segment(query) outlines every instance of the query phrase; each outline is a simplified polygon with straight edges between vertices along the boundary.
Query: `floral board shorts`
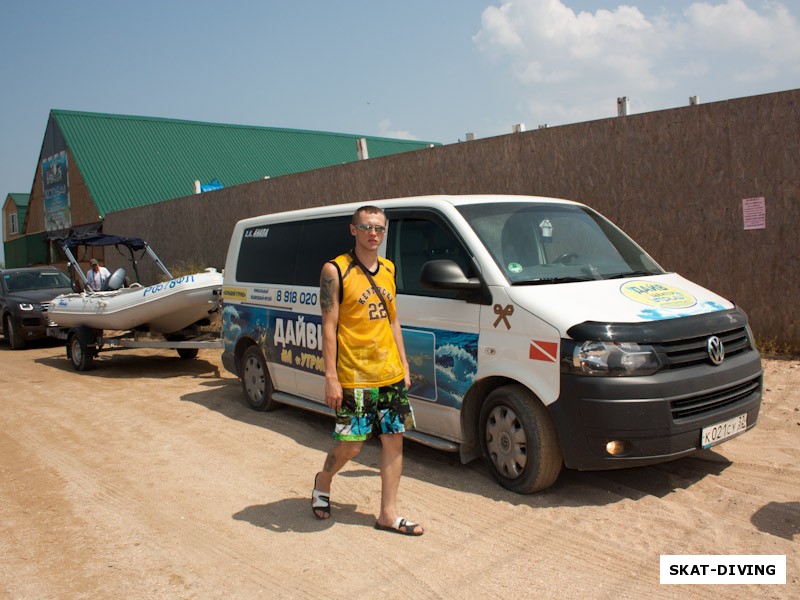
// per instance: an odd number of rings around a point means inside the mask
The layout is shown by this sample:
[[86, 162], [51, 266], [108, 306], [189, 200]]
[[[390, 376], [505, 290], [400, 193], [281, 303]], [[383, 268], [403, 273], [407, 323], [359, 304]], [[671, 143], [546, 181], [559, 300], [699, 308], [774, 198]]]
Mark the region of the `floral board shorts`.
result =
[[338, 441], [364, 441], [371, 438], [373, 434], [377, 435], [406, 432], [415, 426], [413, 411], [409, 402], [407, 390], [404, 381], [393, 384], [377, 388], [366, 388], [344, 389], [341, 408], [337, 412], [333, 438]]

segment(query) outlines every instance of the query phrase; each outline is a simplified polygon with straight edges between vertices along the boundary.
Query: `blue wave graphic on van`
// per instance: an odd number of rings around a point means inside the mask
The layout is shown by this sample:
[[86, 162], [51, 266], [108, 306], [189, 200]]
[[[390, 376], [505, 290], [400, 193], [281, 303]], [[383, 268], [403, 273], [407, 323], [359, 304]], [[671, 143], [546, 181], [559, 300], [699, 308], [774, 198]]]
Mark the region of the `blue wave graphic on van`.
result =
[[[403, 328], [403, 338], [411, 374], [409, 393], [412, 397], [459, 409], [477, 374], [478, 335], [437, 329]], [[240, 337], [251, 337], [262, 349], [266, 362], [288, 366], [304, 371], [324, 375], [321, 347], [321, 316], [244, 305], [225, 305], [222, 312], [223, 326], [223, 344], [226, 351], [233, 352]]]
[[462, 404], [464, 396], [474, 381], [477, 371], [478, 335], [437, 329], [421, 329], [403, 328], [403, 338], [411, 374], [411, 385], [409, 395], [439, 404], [458, 408]]
[[233, 352], [236, 344], [241, 337], [250, 337], [262, 347], [266, 340], [267, 326], [266, 308], [237, 305], [224, 305], [222, 312], [223, 327], [222, 325], [224, 351]]
[[241, 337], [250, 337], [259, 345], [268, 363], [280, 364], [308, 372], [324, 375], [324, 364], [322, 358], [322, 332], [320, 316], [297, 313], [288, 311], [241, 305], [228, 305], [223, 308], [223, 344], [226, 351], [233, 352], [236, 344]]
[[727, 309], [720, 304], [713, 301], [705, 301], [687, 309], [664, 309], [650, 308], [641, 310], [637, 315], [644, 320], [664, 320], [689, 316], [725, 310]]

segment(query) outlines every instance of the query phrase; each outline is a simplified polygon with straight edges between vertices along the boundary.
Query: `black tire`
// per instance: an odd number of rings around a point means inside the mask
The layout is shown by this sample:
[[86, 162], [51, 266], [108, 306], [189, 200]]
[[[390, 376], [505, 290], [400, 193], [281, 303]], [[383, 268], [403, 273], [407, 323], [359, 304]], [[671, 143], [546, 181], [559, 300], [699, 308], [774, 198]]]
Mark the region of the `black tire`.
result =
[[95, 338], [88, 330], [75, 330], [69, 334], [67, 342], [67, 355], [76, 371], [84, 371], [89, 370], [92, 366], [94, 357], [96, 353]]
[[4, 322], [4, 334], [12, 350], [17, 350], [24, 349], [26, 345], [25, 340], [20, 335], [13, 317], [12, 315], [6, 315]]
[[503, 487], [521, 494], [529, 494], [543, 490], [554, 484], [562, 468], [563, 458], [554, 424], [547, 410], [531, 392], [521, 385], [512, 385], [496, 389], [488, 396], [481, 410], [479, 423], [482, 452], [486, 463], [493, 476]]
[[241, 358], [241, 382], [245, 399], [250, 407], [258, 411], [271, 411], [278, 405], [272, 398], [273, 388], [263, 355], [256, 346], [249, 346]]
[[[198, 354], [198, 348], [176, 348], [178, 354], [180, 358], [185, 360], [192, 359], [196, 358]], [[167, 334], [165, 337], [167, 341], [174, 342], [181, 342], [186, 341], [186, 334]]]

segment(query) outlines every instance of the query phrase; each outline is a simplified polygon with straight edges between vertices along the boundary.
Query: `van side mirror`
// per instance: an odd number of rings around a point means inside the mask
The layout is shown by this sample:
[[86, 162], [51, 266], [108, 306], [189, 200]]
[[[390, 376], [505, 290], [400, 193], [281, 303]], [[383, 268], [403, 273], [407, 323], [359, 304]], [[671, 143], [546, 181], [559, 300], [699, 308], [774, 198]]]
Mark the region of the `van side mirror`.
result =
[[440, 260], [432, 260], [425, 263], [422, 267], [420, 275], [420, 280], [421, 286], [425, 289], [465, 291], [478, 290], [481, 288], [481, 281], [477, 278], [467, 278], [464, 272], [456, 262], [446, 259]]

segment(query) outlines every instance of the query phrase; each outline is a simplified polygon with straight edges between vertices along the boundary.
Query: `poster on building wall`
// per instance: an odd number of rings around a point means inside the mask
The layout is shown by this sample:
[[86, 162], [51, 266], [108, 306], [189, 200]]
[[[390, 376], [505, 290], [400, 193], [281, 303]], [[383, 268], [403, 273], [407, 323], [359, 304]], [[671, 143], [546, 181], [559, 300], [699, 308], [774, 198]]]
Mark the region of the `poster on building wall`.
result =
[[742, 199], [744, 224], [744, 230], [766, 229], [766, 209], [764, 196], [763, 197]]
[[44, 214], [46, 231], [51, 231], [71, 228], [71, 220], [69, 200], [69, 191], [67, 169], [67, 157], [66, 150], [42, 160], [42, 178], [44, 193]]

